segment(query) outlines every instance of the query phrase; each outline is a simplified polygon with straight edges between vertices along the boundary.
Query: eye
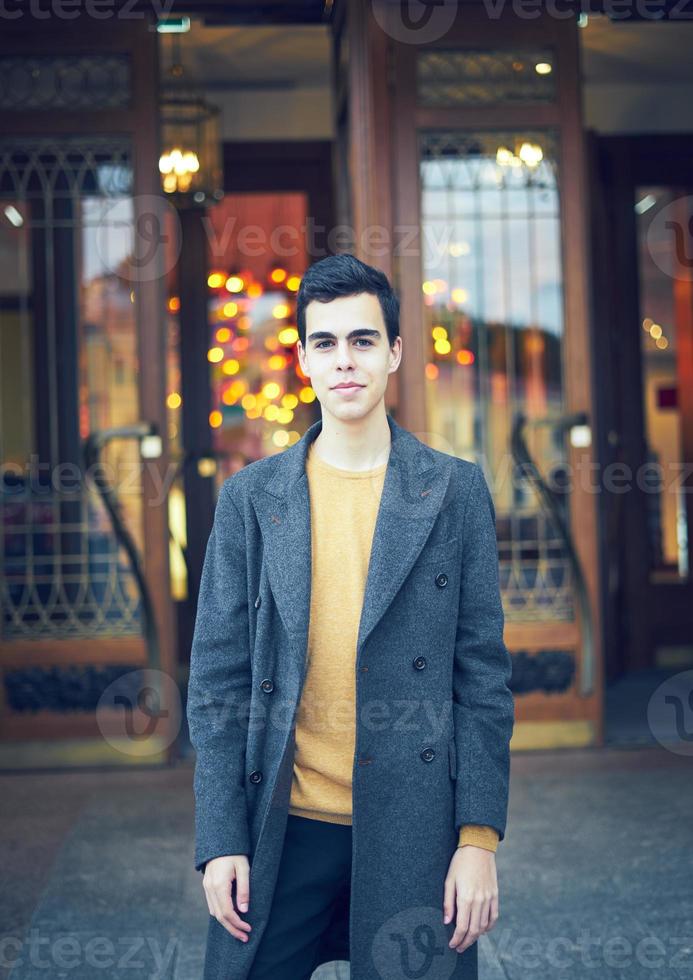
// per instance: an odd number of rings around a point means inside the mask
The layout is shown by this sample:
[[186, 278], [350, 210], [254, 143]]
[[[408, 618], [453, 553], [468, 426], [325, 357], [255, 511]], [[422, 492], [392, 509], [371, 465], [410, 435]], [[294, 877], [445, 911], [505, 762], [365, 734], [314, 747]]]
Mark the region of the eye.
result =
[[[362, 343], [369, 347], [374, 345], [368, 338], [356, 338], [356, 343]], [[324, 340], [315, 344], [315, 349], [321, 349], [324, 344], [330, 344], [333, 342], [329, 340]]]

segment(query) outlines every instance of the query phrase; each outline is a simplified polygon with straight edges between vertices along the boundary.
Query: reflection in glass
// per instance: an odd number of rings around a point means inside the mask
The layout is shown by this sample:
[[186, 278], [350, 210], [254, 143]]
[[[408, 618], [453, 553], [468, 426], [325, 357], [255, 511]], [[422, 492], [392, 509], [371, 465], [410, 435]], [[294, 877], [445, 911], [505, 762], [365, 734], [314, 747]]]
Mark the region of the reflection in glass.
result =
[[[80, 199], [80, 222], [82, 266], [80, 280], [80, 315], [79, 390], [80, 432], [83, 439], [93, 432], [133, 424], [139, 421], [138, 363], [134, 284], [126, 271], [133, 253], [135, 224], [132, 197], [124, 195], [114, 197], [88, 196]], [[101, 454], [111, 482], [117, 487], [126, 522], [142, 555], [144, 547], [139, 443], [135, 440], [115, 440], [106, 446]]]
[[[428, 429], [435, 433], [446, 451], [483, 464], [496, 505], [503, 598], [509, 620], [568, 619], [573, 617], [570, 571], [565, 551], [556, 531], [528, 482], [515, 470], [509, 445], [514, 413], [523, 411], [530, 421], [561, 415], [564, 404], [562, 354], [564, 325], [560, 233], [560, 211], [556, 136], [551, 130], [528, 133], [431, 131], [420, 134], [420, 170], [422, 194], [423, 299], [427, 354], [425, 371]], [[528, 431], [528, 448], [544, 474], [555, 487], [565, 470], [565, 443], [550, 425]]]
[[296, 349], [297, 335], [295, 313], [297, 292], [308, 262], [305, 231], [308, 219], [308, 202], [305, 193], [230, 193], [208, 211], [210, 229], [208, 322], [209, 328], [209, 361], [212, 404], [210, 419], [213, 446], [221, 462], [217, 474], [218, 485], [231, 473], [250, 462], [278, 452], [295, 443], [315, 417], [315, 393], [300, 369]]
[[[139, 420], [133, 286], [126, 272], [133, 245], [131, 148], [126, 137], [5, 137], [0, 140], [0, 380], [3, 413], [0, 419], [0, 455], [4, 464], [0, 489], [1, 640], [141, 635], [142, 623], [139, 592], [125, 552], [115, 535], [107, 511], [85, 471], [82, 440], [95, 431]], [[109, 444], [101, 460], [107, 477], [119, 494], [121, 517], [141, 550], [142, 546], [141, 477], [136, 443], [120, 440]]]
[[676, 243], [670, 227], [678, 220], [682, 227], [687, 227], [687, 215], [677, 215], [677, 209], [685, 207], [686, 199], [679, 199], [670, 188], [639, 187], [636, 193], [636, 203], [639, 266], [641, 361], [647, 453], [646, 477], [639, 482], [645, 491], [651, 576], [659, 580], [686, 578], [688, 574], [688, 532], [685, 503], [685, 483], [683, 479], [681, 418], [678, 395], [677, 338], [679, 314], [675, 295], [677, 280], [672, 273], [676, 263], [672, 252]]

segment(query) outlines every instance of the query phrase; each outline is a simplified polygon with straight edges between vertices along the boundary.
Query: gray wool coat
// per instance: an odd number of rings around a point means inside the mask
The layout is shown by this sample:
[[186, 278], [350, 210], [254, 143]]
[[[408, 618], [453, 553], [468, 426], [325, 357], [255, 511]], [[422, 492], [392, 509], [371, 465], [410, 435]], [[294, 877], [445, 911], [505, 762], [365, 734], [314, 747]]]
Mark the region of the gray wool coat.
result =
[[[355, 679], [356, 741], [352, 778], [352, 867], [350, 900], [337, 910], [314, 964], [350, 959], [352, 980], [400, 980], [404, 978], [477, 980], [477, 942], [460, 955], [448, 947], [455, 923], [443, 925], [443, 884], [462, 823], [487, 824], [505, 836], [514, 705], [509, 685], [511, 662], [503, 637], [494, 506], [480, 466], [429, 448], [387, 414], [392, 441], [375, 528], [357, 642]], [[220, 490], [203, 568], [191, 657], [187, 710], [191, 741], [195, 749], [195, 867], [202, 872], [207, 861], [220, 855], [247, 854], [250, 860], [250, 907], [244, 917], [253, 927], [248, 944], [234, 937], [210, 915], [203, 980], [246, 980], [268, 918], [285, 832], [295, 752], [295, 717], [305, 678], [311, 583], [311, 534], [309, 489], [305, 468], [307, 447], [323, 426], [318, 419], [291, 448], [252, 463], [225, 480]]]

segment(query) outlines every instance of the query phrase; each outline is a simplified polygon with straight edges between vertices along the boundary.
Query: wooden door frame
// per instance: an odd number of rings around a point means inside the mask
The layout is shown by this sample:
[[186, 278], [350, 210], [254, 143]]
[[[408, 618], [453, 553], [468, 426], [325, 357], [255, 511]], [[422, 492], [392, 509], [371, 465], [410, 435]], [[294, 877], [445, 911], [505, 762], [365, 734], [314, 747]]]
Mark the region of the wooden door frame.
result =
[[[77, 22], [55, 18], [40, 22], [28, 17], [4, 24], [0, 44], [0, 51], [15, 56], [128, 54], [131, 71], [131, 104], [122, 108], [81, 108], [77, 110], [32, 109], [22, 112], [0, 109], [0, 130], [5, 136], [55, 136], [102, 134], [126, 134], [132, 139], [133, 195], [137, 219], [139, 210], [150, 211], [152, 197], [162, 197], [158, 164], [160, 139], [158, 40], [151, 14], [133, 19], [111, 19], [107, 25], [81, 16]], [[159, 644], [160, 669], [178, 683], [173, 605], [170, 594], [168, 500], [162, 497], [162, 487], [168, 487], [169, 466], [166, 403], [166, 337], [164, 273], [138, 283], [135, 294], [139, 374], [139, 418], [155, 424], [162, 438], [162, 455], [142, 468], [143, 531], [143, 571], [150, 591]], [[23, 640], [3, 644], [2, 663], [7, 665], [115, 662], [146, 668], [147, 655], [143, 639], [86, 640], [85, 649], [78, 650], [79, 642], [55, 640], [39, 641]], [[47, 711], [32, 718], [15, 718], [5, 734], [14, 739], [75, 735], [97, 737], [102, 733], [93, 712], [71, 718], [71, 729], [65, 719]], [[168, 761], [176, 754], [177, 712], [171, 711], [156, 723], [163, 750], [152, 761]], [[114, 751], [108, 759], [126, 763], [132, 759]], [[163, 268], [163, 252], [159, 248], [153, 261]]]
[[[418, 132], [426, 128], [477, 129], [553, 127], [558, 133], [561, 168], [561, 238], [564, 296], [564, 392], [566, 412], [586, 412], [593, 434], [591, 447], [578, 449], [567, 445], [568, 461], [572, 474], [589, 473], [595, 453], [594, 434], [598, 426], [594, 414], [592, 361], [589, 324], [589, 274], [585, 207], [587, 182], [584, 135], [581, 104], [579, 31], [574, 19], [565, 21], [543, 14], [531, 20], [516, 18], [511, 10], [492, 22], [483, 9], [461, 5], [451, 30], [426, 48], [514, 49], [525, 46], [550, 46], [555, 52], [557, 97], [552, 104], [442, 108], [417, 106], [415, 86], [415, 57], [424, 45], [393, 44], [392, 92], [393, 220], [396, 228], [412, 230], [408, 251], [395, 257], [395, 277], [401, 297], [401, 330], [407, 352], [400, 367], [401, 413], [405, 426], [425, 431], [423, 306], [421, 290], [420, 203]], [[603, 693], [597, 505], [592, 492], [574, 492], [570, 498], [571, 526], [580, 530], [574, 543], [584, 571], [593, 622], [593, 692], [586, 698], [579, 695], [576, 684], [566, 695], [547, 698], [541, 693], [525, 695], [518, 704], [518, 719], [532, 722], [557, 719], [583, 725], [587, 743], [603, 744]], [[505, 639], [510, 648], [537, 651], [544, 649], [580, 650], [583, 627], [576, 612], [575, 621], [506, 625]], [[584, 482], [583, 476], [575, 475], [576, 486]], [[581, 661], [575, 656], [579, 678]]]
[[[349, 188], [348, 224], [353, 238], [353, 252], [361, 260], [382, 270], [397, 289], [394, 249], [396, 238], [393, 213], [393, 185], [397, 162], [391, 122], [393, 94], [392, 87], [393, 51], [390, 39], [374, 20], [372, 0], [334, 0], [332, 21], [335, 110], [337, 134], [335, 154], [345, 154]], [[407, 353], [398, 371], [389, 378], [385, 396], [386, 407], [403, 423], [408, 409], [400, 397], [405, 362], [409, 355], [407, 342]], [[339, 140], [339, 122], [343, 115], [346, 119], [345, 146]], [[403, 317], [400, 315], [400, 334], [404, 338]]]
[[[683, 194], [693, 194], [689, 162], [693, 153], [693, 134], [647, 134], [603, 135], [591, 133], [594, 276], [594, 327], [595, 361], [603, 421], [600, 433], [600, 453], [604, 462], [623, 462], [633, 475], [644, 462], [646, 447], [640, 331], [633, 328], [640, 322], [637, 239], [634, 207], [636, 186], [649, 184], [680, 188]], [[601, 519], [607, 551], [605, 558], [605, 633], [608, 638], [606, 669], [608, 680], [615, 680], [628, 669], [643, 669], [653, 666], [652, 654], [657, 638], [667, 643], [689, 642], [693, 631], [693, 582], [659, 583], [649, 582], [645, 496], [634, 480], [631, 489], [621, 500], [604, 497]], [[679, 283], [678, 302], [688, 305], [688, 318], [679, 359], [686, 383], [680, 387], [683, 460], [693, 463], [693, 305], [691, 283]], [[693, 527], [693, 500], [687, 495], [688, 534]], [[689, 568], [693, 546], [689, 537]]]

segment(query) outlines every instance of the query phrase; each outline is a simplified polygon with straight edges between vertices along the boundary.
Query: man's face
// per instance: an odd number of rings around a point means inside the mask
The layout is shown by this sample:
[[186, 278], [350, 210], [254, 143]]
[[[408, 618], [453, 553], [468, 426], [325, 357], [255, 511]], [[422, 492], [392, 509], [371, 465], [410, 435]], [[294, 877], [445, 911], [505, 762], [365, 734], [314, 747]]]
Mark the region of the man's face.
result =
[[306, 308], [306, 345], [304, 350], [299, 340], [297, 345], [300, 367], [309, 378], [323, 409], [338, 419], [345, 420], [361, 418], [369, 413], [384, 397], [388, 376], [398, 369], [401, 357], [401, 337], [396, 338], [394, 346], [390, 348], [380, 303], [375, 295], [364, 293], [357, 295], [337, 298], [327, 303], [311, 301]]

